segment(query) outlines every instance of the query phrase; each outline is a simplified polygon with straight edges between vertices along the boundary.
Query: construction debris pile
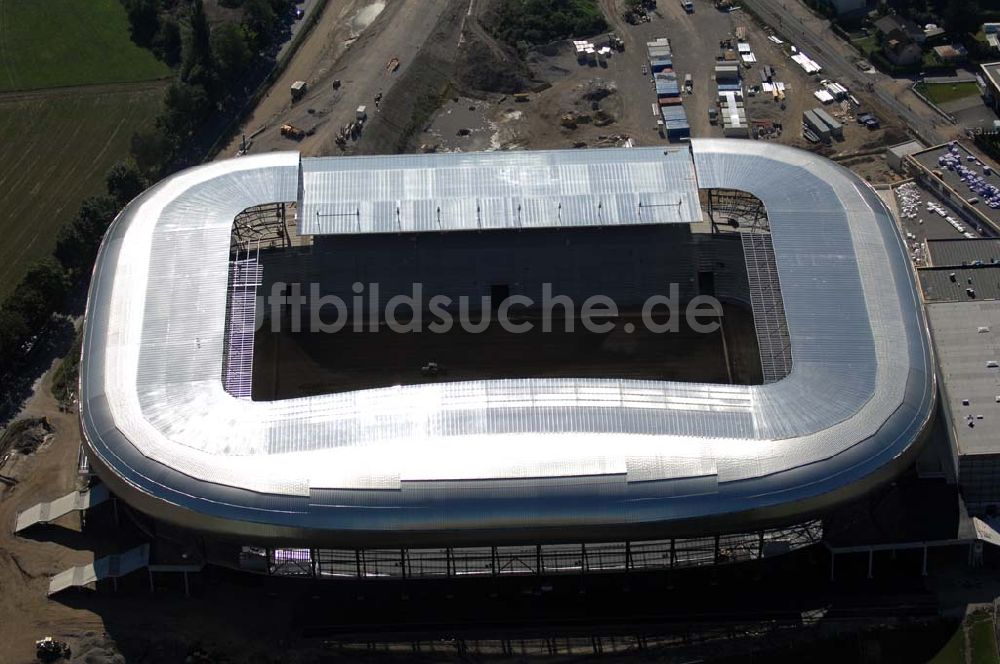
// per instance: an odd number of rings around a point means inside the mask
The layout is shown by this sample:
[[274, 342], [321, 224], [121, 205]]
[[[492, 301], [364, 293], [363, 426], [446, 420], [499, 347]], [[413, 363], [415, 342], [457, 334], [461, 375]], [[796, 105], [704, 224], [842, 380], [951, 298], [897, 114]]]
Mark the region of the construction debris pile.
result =
[[[907, 220], [917, 219], [918, 224], [922, 224], [924, 220], [917, 218], [920, 211], [920, 197], [921, 191], [915, 183], [911, 182], [901, 185], [895, 189], [896, 198], [900, 217]], [[914, 233], [906, 231], [906, 244], [909, 250], [911, 261], [918, 267], [926, 264], [926, 257], [923, 244]], [[928, 208], [937, 207], [933, 203], [928, 202]]]

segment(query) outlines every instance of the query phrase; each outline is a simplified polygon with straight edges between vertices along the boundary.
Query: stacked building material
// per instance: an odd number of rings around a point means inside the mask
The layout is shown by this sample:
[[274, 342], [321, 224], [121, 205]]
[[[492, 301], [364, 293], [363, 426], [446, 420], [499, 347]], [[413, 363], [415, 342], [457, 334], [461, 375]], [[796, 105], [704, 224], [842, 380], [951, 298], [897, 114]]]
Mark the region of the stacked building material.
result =
[[820, 120], [829, 127], [831, 136], [840, 140], [843, 140], [843, 128], [842, 124], [829, 115], [824, 109], [818, 107], [812, 110], [819, 120]]
[[719, 91], [736, 91], [741, 89], [740, 78], [739, 65], [732, 63], [718, 63], [715, 67], [715, 78]]
[[735, 138], [747, 138], [749, 134], [747, 117], [742, 94], [736, 91], [720, 91], [719, 95], [721, 107], [720, 117], [723, 128], [724, 136]]
[[815, 110], [808, 110], [803, 113], [803, 126], [814, 133], [818, 139], [825, 142], [829, 142], [831, 137], [831, 128], [816, 115]]

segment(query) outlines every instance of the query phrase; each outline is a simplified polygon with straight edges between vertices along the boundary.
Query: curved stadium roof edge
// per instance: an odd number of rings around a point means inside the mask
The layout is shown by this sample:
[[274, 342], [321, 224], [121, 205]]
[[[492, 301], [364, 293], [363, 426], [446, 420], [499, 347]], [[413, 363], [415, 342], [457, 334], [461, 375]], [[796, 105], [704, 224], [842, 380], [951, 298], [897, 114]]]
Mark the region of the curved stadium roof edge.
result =
[[[688, 150], [636, 149], [438, 156], [300, 160], [298, 153], [275, 153], [219, 162], [177, 173], [141, 195], [121, 213], [106, 237], [96, 264], [87, 309], [81, 375], [81, 424], [92, 465], [118, 495], [147, 513], [181, 525], [253, 540], [399, 545], [643, 537], [685, 532], [737, 530], [803, 516], [857, 495], [901, 469], [918, 446], [934, 409], [935, 383], [926, 330], [908, 257], [888, 211], [869, 186], [825, 158], [790, 148], [733, 140], [699, 139]], [[312, 189], [337, 184], [322, 174], [353, 169], [413, 170], [398, 182], [434, 176], [418, 169], [450, 169], [449, 182], [471, 169], [495, 169], [498, 163], [556, 171], [573, 159], [574, 201], [611, 172], [638, 175], [637, 189], [666, 175], [682, 202], [694, 187], [745, 190], [760, 199], [767, 209], [792, 351], [793, 371], [775, 384], [745, 386], [608, 379], [487, 380], [375, 389], [269, 402], [236, 399], [222, 388], [222, 369], [231, 228], [238, 212], [258, 204], [333, 196]], [[471, 177], [459, 195], [485, 201], [498, 185]], [[588, 157], [599, 168], [588, 181]], [[534, 223], [553, 223], [543, 210]]]

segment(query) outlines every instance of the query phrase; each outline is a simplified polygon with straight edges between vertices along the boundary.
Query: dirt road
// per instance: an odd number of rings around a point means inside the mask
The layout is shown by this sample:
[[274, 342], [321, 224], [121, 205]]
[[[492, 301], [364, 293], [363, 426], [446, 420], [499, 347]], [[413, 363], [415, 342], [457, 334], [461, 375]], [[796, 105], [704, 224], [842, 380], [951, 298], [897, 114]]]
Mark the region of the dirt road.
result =
[[[331, 0], [317, 24], [283, 73], [243, 126], [248, 139], [263, 126], [264, 130], [252, 138], [251, 153], [296, 149], [309, 156], [329, 154], [334, 150], [334, 138], [343, 125], [354, 120], [357, 106], [366, 105], [370, 116], [377, 113], [374, 100], [379, 93], [386, 95], [407, 70], [430, 37], [443, 11], [459, 0], [429, 3], [415, 0]], [[281, 123], [289, 123], [312, 134], [298, 143], [280, 136]], [[306, 80], [310, 89], [302, 100], [292, 104], [288, 87], [296, 80]], [[228, 158], [235, 154], [240, 142], [238, 137], [218, 158]], [[392, 58], [399, 58], [399, 68], [389, 72], [387, 65]], [[334, 79], [342, 82], [338, 90], [333, 87]]]
[[892, 116], [930, 145], [941, 143], [944, 137], [954, 133], [955, 128], [945, 123], [920, 101], [908, 88], [911, 82], [907, 79], [895, 79], [880, 73], [864, 74], [853, 64], [861, 58], [853, 49], [830, 30], [828, 21], [818, 18], [796, 0], [747, 0], [749, 5], [780, 34], [785, 35], [825, 68], [824, 75], [832, 77], [847, 85], [860, 97], [874, 101], [889, 111]]
[[14, 455], [3, 467], [2, 474], [18, 481], [12, 486], [0, 485], [0, 542], [0, 597], [0, 662], [32, 662], [34, 640], [54, 629], [59, 634], [60, 626], [72, 624], [75, 629], [102, 629], [99, 616], [47, 601], [46, 594], [49, 576], [71, 566], [86, 563], [93, 559], [93, 546], [99, 544], [80, 533], [79, 515], [71, 514], [57, 521], [60, 541], [46, 541], [12, 535], [11, 531], [17, 512], [41, 500], [50, 500], [75, 489], [79, 437], [75, 414], [61, 413], [48, 390], [48, 376], [27, 405], [23, 416], [46, 416], [54, 429], [54, 436], [31, 456]]

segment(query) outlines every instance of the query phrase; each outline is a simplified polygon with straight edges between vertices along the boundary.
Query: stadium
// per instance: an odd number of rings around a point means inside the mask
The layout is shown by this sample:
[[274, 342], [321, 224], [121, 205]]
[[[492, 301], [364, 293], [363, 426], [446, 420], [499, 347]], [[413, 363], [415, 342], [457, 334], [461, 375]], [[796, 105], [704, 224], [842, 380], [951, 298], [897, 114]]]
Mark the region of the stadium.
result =
[[[247, 570], [318, 578], [459, 576], [649, 569], [758, 559], [818, 542], [823, 514], [887, 481], [911, 465], [931, 424], [937, 398], [933, 362], [912, 269], [891, 215], [871, 188], [844, 168], [806, 151], [745, 141], [697, 139], [687, 147], [316, 158], [278, 152], [214, 163], [175, 174], [139, 196], [122, 212], [104, 239], [89, 293], [81, 364], [80, 419], [89, 465], [117, 497], [151, 522], [195, 534], [206, 560]], [[418, 282], [430, 293], [479, 301], [478, 317], [512, 295], [540, 302], [546, 284], [565, 298], [552, 334], [394, 334], [379, 313]], [[721, 302], [719, 332], [654, 335], [627, 331], [649, 298], [664, 294], [670, 283], [683, 303], [709, 295]], [[288, 284], [314, 284], [373, 329], [317, 334], [300, 331]], [[595, 293], [609, 297], [620, 307], [610, 333], [566, 332], [563, 325]], [[534, 321], [541, 312], [525, 305], [518, 320]]]

